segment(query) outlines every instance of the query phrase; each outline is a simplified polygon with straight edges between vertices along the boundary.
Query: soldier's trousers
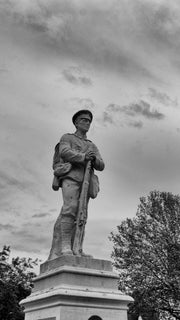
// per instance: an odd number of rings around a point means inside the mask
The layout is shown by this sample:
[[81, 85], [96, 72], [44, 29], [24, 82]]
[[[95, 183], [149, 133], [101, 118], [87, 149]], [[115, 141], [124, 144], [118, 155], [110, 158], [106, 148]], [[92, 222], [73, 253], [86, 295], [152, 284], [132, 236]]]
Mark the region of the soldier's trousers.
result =
[[60, 213], [54, 226], [53, 239], [50, 254], [48, 259], [53, 259], [59, 257], [63, 253], [68, 252], [68, 253], [72, 251], [73, 243], [75, 232], [75, 225], [78, 208], [78, 204], [80, 195], [81, 188], [81, 184], [73, 180], [69, 179], [64, 179], [62, 182], [62, 187], [63, 205]]
[[81, 184], [73, 180], [69, 179], [64, 179], [62, 182], [62, 188], [63, 204], [60, 215], [65, 216], [73, 216], [75, 219], [76, 217], [78, 208], [78, 204], [81, 188]]

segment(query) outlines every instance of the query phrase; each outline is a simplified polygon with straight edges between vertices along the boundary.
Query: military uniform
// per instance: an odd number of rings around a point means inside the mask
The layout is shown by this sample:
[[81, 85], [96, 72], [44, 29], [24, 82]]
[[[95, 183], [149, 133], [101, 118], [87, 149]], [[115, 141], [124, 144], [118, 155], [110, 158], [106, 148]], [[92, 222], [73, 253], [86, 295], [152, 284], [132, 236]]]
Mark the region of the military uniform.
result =
[[[49, 259], [53, 259], [61, 254], [63, 242], [68, 237], [69, 229], [73, 230], [74, 224], [76, 218], [78, 207], [78, 203], [82, 184], [83, 180], [86, 163], [85, 158], [86, 152], [90, 150], [95, 152], [96, 157], [92, 164], [92, 175], [94, 169], [101, 171], [104, 169], [104, 163], [102, 159], [98, 149], [93, 142], [85, 138], [80, 137], [76, 134], [71, 134], [67, 133], [69, 134], [64, 134], [60, 140], [59, 147], [59, 158], [54, 159], [53, 167], [55, 171], [59, 164], [70, 163], [71, 165], [70, 171], [69, 171], [61, 177], [59, 177], [60, 185], [62, 189], [63, 201], [63, 205], [59, 216], [55, 224], [54, 229], [54, 234], [52, 248], [50, 254]], [[71, 238], [71, 242], [73, 242], [73, 232], [72, 230]]]

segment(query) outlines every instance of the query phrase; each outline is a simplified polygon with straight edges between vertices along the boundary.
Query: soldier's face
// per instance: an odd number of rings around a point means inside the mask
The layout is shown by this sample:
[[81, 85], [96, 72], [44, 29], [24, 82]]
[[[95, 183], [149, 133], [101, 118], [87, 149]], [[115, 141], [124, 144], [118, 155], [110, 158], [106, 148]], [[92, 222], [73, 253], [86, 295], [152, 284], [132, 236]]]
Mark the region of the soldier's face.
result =
[[76, 128], [84, 132], [87, 132], [89, 130], [91, 123], [91, 119], [89, 115], [87, 114], [81, 114], [76, 120]]

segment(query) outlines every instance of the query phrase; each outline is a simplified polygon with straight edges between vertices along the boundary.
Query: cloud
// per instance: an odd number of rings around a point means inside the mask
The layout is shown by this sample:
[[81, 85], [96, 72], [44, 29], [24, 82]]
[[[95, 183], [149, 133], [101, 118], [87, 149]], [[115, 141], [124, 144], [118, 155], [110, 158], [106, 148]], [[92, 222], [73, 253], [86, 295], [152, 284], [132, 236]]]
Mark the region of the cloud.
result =
[[177, 49], [180, 45], [179, 36], [178, 36], [180, 29], [180, 4], [178, 0], [174, 0], [171, 4], [168, 0], [162, 0], [158, 1], [154, 0], [146, 0], [148, 1], [140, 0], [134, 1], [130, 0], [131, 5], [130, 7], [134, 15], [134, 20], [136, 20], [135, 27], [135, 31], [139, 39], [140, 36], [143, 40], [146, 48], [150, 47], [156, 50], [162, 51], [167, 56], [168, 60], [174, 61], [173, 53], [178, 53]]
[[69, 108], [73, 111], [77, 111], [79, 109], [88, 109], [92, 111], [95, 109], [95, 104], [91, 98], [83, 98], [75, 97], [73, 98], [68, 100], [68, 104]]
[[101, 122], [102, 120], [102, 123], [106, 125], [107, 124], [114, 124], [113, 115], [109, 113], [106, 111], [104, 111], [102, 117]]
[[[170, 3], [165, 0], [162, 1], [150, 0], [145, 1], [141, 0], [125, 0], [119, 1], [115, 0], [97, 1], [77, 0], [79, 1], [51, 0], [50, 2], [47, 0], [18, 0], [1, 0], [0, 11], [16, 24], [21, 24], [46, 37], [50, 46], [55, 48], [62, 54], [67, 57], [72, 57], [92, 63], [104, 68], [113, 68], [122, 74], [127, 74], [131, 73], [132, 77], [157, 77], [157, 69], [152, 67], [153, 56], [149, 55], [149, 49], [157, 51], [157, 48], [168, 54], [170, 50], [177, 51], [177, 58], [180, 44], [177, 40], [180, 29], [180, 4], [176, 1]], [[64, 78], [74, 84], [80, 83], [86, 85], [91, 85], [90, 77], [73, 75], [69, 70], [64, 70]], [[169, 59], [174, 60], [176, 55], [169, 55]]]
[[150, 120], [160, 120], [164, 119], [165, 115], [157, 110], [156, 109], [152, 109], [150, 104], [143, 100], [140, 100], [140, 101], [136, 103], [132, 103], [128, 105], [122, 106], [113, 103], [108, 105], [102, 115], [100, 122], [102, 122], [104, 125], [109, 124], [114, 125], [119, 122], [122, 123], [122, 117], [124, 114], [126, 122], [125, 123], [123, 118], [123, 123], [124, 123], [128, 126], [134, 127], [139, 129], [143, 127], [143, 121], [139, 120], [132, 121], [132, 119], [129, 121], [130, 118], [139, 117]]
[[2, 231], [4, 230], [8, 231], [12, 231], [14, 228], [14, 226], [10, 224], [0, 224], [0, 230]]
[[90, 86], [92, 85], [92, 80], [88, 77], [84, 75], [83, 74], [82, 70], [78, 67], [70, 67], [66, 69], [62, 71], [62, 73], [65, 79], [69, 82], [75, 85], [79, 85]]
[[50, 221], [43, 220], [41, 224], [33, 223], [30, 222], [21, 226], [14, 231], [13, 230], [9, 236], [9, 243], [12, 247], [12, 243], [14, 249], [21, 251], [40, 253], [43, 251], [47, 251], [47, 247], [48, 248], [50, 249], [51, 239], [50, 231], [48, 234], [48, 232], [44, 233], [44, 229], [49, 230]]
[[116, 226], [120, 224], [121, 219], [115, 220], [117, 219], [104, 219], [103, 221], [99, 220], [89, 220], [86, 227], [86, 232], [84, 246], [85, 253], [88, 246], [89, 254], [93, 254], [93, 256], [98, 258], [105, 259], [110, 259], [112, 251], [113, 244], [109, 239], [110, 234], [112, 231], [116, 231]]
[[[160, 120], [164, 118], [165, 117], [164, 114], [161, 113], [155, 109], [153, 110], [151, 109], [151, 105], [148, 103], [142, 100], [141, 100], [137, 103], [133, 103], [127, 106], [122, 107], [120, 108], [120, 112], [122, 112], [129, 116], [135, 116], [139, 115], [145, 118], [149, 119]], [[113, 105], [112, 108], [113, 110]], [[111, 109], [111, 106], [110, 107]]]
[[34, 218], [40, 218], [49, 216], [49, 213], [38, 213], [40, 214], [35, 214], [31, 217]]
[[[115, 115], [111, 114], [106, 111], [104, 112], [103, 113], [102, 118], [100, 120], [101, 123], [106, 126], [107, 125], [116, 125], [118, 121], [118, 126], [119, 124], [119, 122], [116, 116], [115, 118]], [[126, 124], [126, 126], [133, 127], [139, 129], [141, 129], [143, 126], [143, 122], [141, 121], [134, 121], [130, 120], [132, 121], [128, 121], [124, 124]]]
[[[0, 195], [1, 199], [0, 204], [0, 209], [4, 214], [3, 219], [9, 218], [12, 216], [21, 217], [23, 221], [24, 210], [26, 211], [26, 215], [31, 215], [34, 210], [39, 203], [46, 203], [47, 199], [47, 196], [45, 196], [45, 190], [46, 186], [40, 176], [41, 172], [38, 168], [38, 166], [31, 161], [33, 167], [30, 167], [29, 159], [27, 159], [27, 163], [24, 163], [23, 159], [19, 157], [19, 153], [16, 152], [16, 150], [12, 150], [12, 153], [8, 154], [2, 159], [0, 161], [2, 169], [0, 171]], [[2, 154], [4, 156], [4, 149]], [[23, 149], [25, 155], [25, 149]]]
[[178, 102], [177, 99], [173, 100], [169, 97], [166, 93], [160, 92], [153, 88], [149, 88], [149, 93], [150, 97], [157, 101], [166, 106], [172, 106], [176, 107], [178, 106]]
[[143, 126], [143, 122], [141, 121], [130, 121], [132, 122], [128, 122], [128, 125], [131, 127], [138, 128], [136, 129], [141, 129]]
[[20, 178], [18, 179], [12, 175], [6, 172], [0, 171], [0, 175], [1, 181], [0, 188], [3, 189], [10, 187], [14, 187], [18, 189], [23, 190], [25, 191], [27, 188], [32, 186], [34, 184], [29, 181], [26, 181], [24, 178], [21, 180], [22, 177], [18, 177]]
[[56, 210], [58, 209], [52, 208], [54, 209], [49, 209], [49, 212], [53, 213], [58, 211]]
[[6, 68], [1, 68], [0, 66], [0, 74], [4, 74], [8, 73], [8, 69]]

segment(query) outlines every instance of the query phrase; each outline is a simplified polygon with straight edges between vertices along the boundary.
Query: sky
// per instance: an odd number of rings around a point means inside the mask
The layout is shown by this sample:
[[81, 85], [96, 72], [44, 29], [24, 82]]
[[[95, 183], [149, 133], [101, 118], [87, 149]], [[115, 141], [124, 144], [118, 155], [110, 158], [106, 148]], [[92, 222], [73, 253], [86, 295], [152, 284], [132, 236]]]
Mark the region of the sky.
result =
[[97, 146], [105, 162], [105, 171], [97, 173], [100, 181], [100, 192], [97, 198], [90, 202], [84, 247], [84, 251], [100, 259], [111, 259], [112, 245], [108, 238], [111, 231], [116, 232], [116, 227], [123, 219], [135, 217], [140, 197], [148, 195], [151, 190], [167, 191], [179, 194], [180, 142], [180, 60], [179, 56], [180, 46], [180, 0], [90, 0], [0, 0], [0, 126], [1, 130], [0, 139], [0, 245], [10, 245], [14, 255], [31, 257], [46, 260], [51, 246], [53, 227], [62, 204], [61, 192], [54, 192], [51, 187], [53, 175], [52, 162], [54, 147], [64, 133], [76, 131], [71, 120], [73, 113], [83, 108], [91, 110], [94, 117], [88, 136]]

